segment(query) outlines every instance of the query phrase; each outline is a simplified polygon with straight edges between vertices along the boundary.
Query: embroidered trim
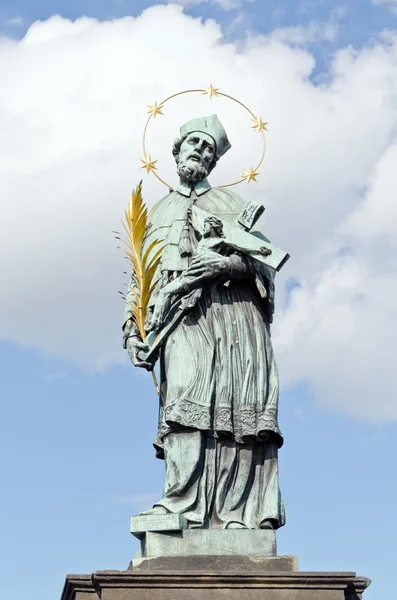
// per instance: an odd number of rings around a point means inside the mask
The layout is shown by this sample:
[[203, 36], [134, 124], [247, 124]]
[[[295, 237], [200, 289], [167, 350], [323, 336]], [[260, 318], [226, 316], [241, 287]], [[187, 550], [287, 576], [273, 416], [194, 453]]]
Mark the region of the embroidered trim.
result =
[[192, 427], [204, 430], [210, 429], [211, 424], [210, 421], [210, 414], [208, 408], [186, 401], [182, 401], [169, 404], [164, 409], [164, 419], [167, 424], [177, 423], [180, 425], [187, 427]]
[[164, 413], [159, 425], [158, 437], [162, 438], [179, 427], [189, 427], [205, 431], [211, 431], [216, 435], [229, 434], [236, 442], [243, 443], [249, 438], [255, 438], [263, 440], [270, 431], [279, 438], [279, 445], [282, 445], [283, 439], [277, 421], [277, 407], [269, 406], [263, 409], [258, 409], [254, 407], [244, 407], [233, 410], [227, 407], [216, 407], [212, 421], [210, 408], [186, 400], [182, 401], [175, 401], [164, 408]]

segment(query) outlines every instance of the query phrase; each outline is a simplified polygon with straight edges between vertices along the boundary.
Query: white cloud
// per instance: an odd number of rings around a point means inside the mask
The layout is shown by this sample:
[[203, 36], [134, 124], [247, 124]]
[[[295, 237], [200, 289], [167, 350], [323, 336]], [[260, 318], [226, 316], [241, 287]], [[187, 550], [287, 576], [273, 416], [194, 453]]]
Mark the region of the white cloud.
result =
[[24, 24], [24, 22], [22, 18], [18, 16], [12, 18], [7, 21], [8, 24], [13, 26], [22, 27]]
[[202, 4], [211, 4], [220, 9], [227, 11], [237, 9], [242, 7], [244, 3], [250, 3], [256, 0], [169, 0], [169, 3], [178, 4], [184, 7], [201, 5]]
[[[88, 369], [124, 361], [119, 335], [124, 310], [116, 291], [122, 287], [124, 263], [112, 237], [130, 193], [143, 174], [139, 167], [141, 136], [146, 117], [145, 105], [182, 89], [212, 84], [238, 97], [269, 122], [268, 151], [258, 184], [236, 188], [237, 193], [264, 201], [267, 209], [263, 223], [266, 234], [293, 256], [279, 278], [274, 338], [283, 385], [307, 379], [319, 401], [342, 413], [364, 418], [397, 419], [396, 395], [397, 385], [392, 349], [397, 330], [395, 246], [396, 242], [395, 175], [397, 119], [397, 43], [392, 34], [359, 52], [350, 47], [337, 51], [324, 84], [316, 87], [309, 78], [315, 63], [310, 53], [273, 37], [252, 36], [243, 44], [224, 43], [220, 27], [212, 20], [204, 22], [184, 15], [180, 6], [153, 6], [137, 18], [126, 18], [103, 23], [85, 17], [73, 22], [57, 17], [33, 24], [21, 41], [3, 39], [0, 48], [0, 123], [0, 240], [2, 293], [0, 299], [0, 336], [67, 358]], [[193, 116], [217, 111], [234, 145], [211, 177], [213, 185], [229, 181], [256, 161], [260, 149], [259, 140], [244, 112], [230, 102], [197, 96], [175, 100], [149, 131], [148, 147], [165, 179], [175, 180], [170, 146], [180, 124]], [[144, 178], [144, 196], [151, 205], [167, 191], [150, 176]], [[289, 304], [284, 308], [283, 281], [293, 275], [302, 283], [292, 291]]]
[[397, 13], [397, 0], [372, 0], [372, 4], [380, 6], [381, 5], [386, 7], [390, 9], [392, 12]]
[[305, 46], [318, 41], [326, 41], [331, 42], [335, 40], [338, 32], [338, 25], [335, 20], [331, 20], [327, 22], [310, 21], [306, 26], [294, 26], [279, 28], [275, 29], [269, 36], [272, 39], [288, 44]]
[[381, 156], [370, 177], [368, 188], [363, 201], [359, 206], [350, 216], [347, 222], [343, 224], [342, 231], [356, 236], [375, 244], [380, 242], [376, 238], [381, 238], [388, 241], [392, 244], [397, 244], [397, 180], [395, 171], [397, 163], [397, 143], [392, 143]]
[[283, 318], [277, 321], [274, 333], [277, 347], [282, 358], [282, 376], [284, 385], [304, 379], [309, 382], [317, 398], [334, 411], [352, 416], [375, 420], [396, 420], [395, 392], [397, 388], [397, 373], [395, 367], [394, 339], [397, 333], [395, 299], [397, 292], [397, 268], [382, 272], [358, 259], [350, 256], [342, 258], [315, 278], [305, 282], [293, 294], [291, 304]]

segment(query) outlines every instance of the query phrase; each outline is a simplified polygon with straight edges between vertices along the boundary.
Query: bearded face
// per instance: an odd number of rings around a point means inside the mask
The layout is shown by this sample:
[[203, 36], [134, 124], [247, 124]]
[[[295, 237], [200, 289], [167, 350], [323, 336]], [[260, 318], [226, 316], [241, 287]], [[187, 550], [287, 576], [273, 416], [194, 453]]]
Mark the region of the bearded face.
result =
[[191, 132], [182, 143], [178, 154], [175, 156], [177, 164], [177, 172], [180, 178], [185, 181], [191, 183], [196, 183], [201, 181], [207, 177], [210, 171], [210, 167], [214, 160], [215, 156], [215, 147], [214, 140], [207, 134], [200, 132]]
[[208, 176], [208, 171], [205, 166], [200, 162], [187, 159], [186, 161], [180, 161], [177, 166], [177, 173], [181, 179], [187, 182], [192, 183], [196, 183], [201, 181]]

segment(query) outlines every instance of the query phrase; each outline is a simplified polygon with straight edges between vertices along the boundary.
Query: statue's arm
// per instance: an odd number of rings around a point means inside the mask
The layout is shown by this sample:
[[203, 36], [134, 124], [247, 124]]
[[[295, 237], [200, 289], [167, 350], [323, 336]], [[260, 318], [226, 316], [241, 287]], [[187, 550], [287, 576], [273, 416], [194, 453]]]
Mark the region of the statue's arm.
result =
[[272, 322], [274, 310], [274, 270], [267, 267], [254, 258], [237, 251], [229, 256], [224, 256], [214, 253], [203, 253], [203, 255], [196, 256], [189, 267], [185, 272], [185, 276], [194, 277], [194, 286], [202, 285], [209, 279], [223, 277], [229, 279], [245, 280], [250, 279], [253, 280], [263, 301], [264, 311], [265, 316], [268, 322]]
[[236, 252], [228, 256], [224, 256], [218, 253], [212, 251], [208, 251], [194, 257], [191, 264], [184, 274], [185, 277], [193, 278], [194, 282], [193, 285], [201, 284], [207, 280], [222, 277], [230, 279], [246, 279], [251, 278], [254, 274], [251, 262], [240, 253]]
[[153, 370], [157, 358], [155, 355], [150, 361], [146, 360], [146, 356], [149, 351], [149, 345], [143, 341], [138, 328], [132, 316], [132, 312], [129, 303], [129, 299], [131, 292], [132, 279], [129, 285], [126, 302], [124, 321], [122, 329], [123, 333], [123, 346], [127, 351], [130, 358], [134, 366], [147, 369], [145, 370]]
[[235, 253], [230, 256], [223, 256], [213, 251], [208, 251], [195, 256], [189, 268], [177, 278], [169, 283], [160, 290], [157, 296], [152, 318], [149, 328], [155, 330], [160, 328], [164, 322], [168, 314], [171, 307], [172, 301], [183, 296], [200, 289], [213, 278], [223, 277], [227, 279], [247, 279], [253, 276], [254, 273], [251, 262], [242, 255]]
[[124, 324], [123, 333], [123, 346], [127, 351], [133, 365], [137, 367], [144, 368], [149, 371], [153, 370], [157, 357], [156, 355], [148, 361], [146, 357], [149, 352], [149, 346], [141, 337], [135, 323], [131, 319]]

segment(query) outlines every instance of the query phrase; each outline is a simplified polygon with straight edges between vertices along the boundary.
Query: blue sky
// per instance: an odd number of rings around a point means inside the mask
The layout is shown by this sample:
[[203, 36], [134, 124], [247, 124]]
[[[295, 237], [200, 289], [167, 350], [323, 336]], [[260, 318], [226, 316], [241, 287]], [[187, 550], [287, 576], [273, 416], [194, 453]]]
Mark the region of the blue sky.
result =
[[[331, 18], [339, 23], [338, 37], [333, 47], [343, 46], [350, 44], [359, 47], [367, 43], [383, 29], [395, 27], [397, 18], [389, 9], [387, 5], [373, 5], [370, 0], [352, 0], [348, 3], [335, 0], [293, 0], [276, 2], [267, 0], [261, 2], [257, 0], [253, 2], [245, 2], [237, 9], [225, 11], [218, 5], [208, 2], [186, 6], [185, 11], [195, 17], [214, 18], [224, 26], [226, 35], [231, 27], [230, 35], [237, 36], [243, 35], [247, 29], [266, 33], [278, 27], [284, 27], [305, 25], [312, 20], [326, 21]], [[0, 6], [1, 27], [3, 32], [13, 36], [20, 37], [31, 23], [39, 19], [43, 21], [56, 13], [74, 20], [84, 15], [102, 20], [122, 17], [131, 15], [135, 16], [149, 6], [162, 3], [143, 0], [119, 0], [100, 2], [73, 0], [66, 3], [39, 0], [33, 4], [27, 0], [16, 2], [2, 2]], [[316, 46], [316, 59], [322, 61], [329, 50], [320, 45]], [[21, 19], [22, 23], [11, 23], [16, 18]], [[240, 21], [239, 25], [234, 24], [237, 14]]]
[[[155, 434], [157, 413], [156, 398], [150, 377], [118, 359], [105, 361], [106, 366], [99, 370], [50, 343], [35, 334], [23, 335], [35, 314], [22, 312], [30, 297], [15, 301], [15, 318], [20, 325], [13, 334], [7, 323], [14, 319], [10, 312], [2, 312], [0, 322], [0, 395], [2, 399], [1, 444], [2, 492], [0, 496], [2, 593], [9, 600], [17, 600], [36, 592], [44, 600], [60, 596], [66, 573], [87, 573], [99, 569], [125, 569], [137, 546], [128, 531], [129, 516], [149, 506], [162, 493], [163, 463], [155, 459], [151, 443]], [[388, 596], [392, 587], [397, 521], [394, 514], [397, 498], [395, 471], [396, 447], [396, 417], [375, 418], [367, 410], [359, 388], [349, 381], [349, 393], [355, 395], [354, 408], [345, 409], [340, 402], [322, 401], [321, 395], [331, 379], [344, 379], [344, 372], [331, 370], [322, 374], [322, 382], [309, 380], [304, 371], [299, 377], [290, 378], [280, 397], [280, 423], [286, 442], [280, 453], [280, 477], [287, 513], [287, 524], [278, 534], [278, 553], [298, 555], [301, 570], [355, 571], [374, 580], [364, 597], [369, 600]], [[357, 50], [373, 43], [383, 29], [397, 30], [397, 16], [387, 7], [360, 0], [347, 3], [330, 1], [274, 2], [244, 2], [240, 8], [226, 11], [209, 2], [185, 7], [186, 15], [216, 19], [224, 34], [223, 42], [238, 43], [248, 35], [269, 34], [276, 28], [307, 27], [310, 22], [318, 23], [321, 31], [327, 22], [338, 26], [334, 37], [325, 41], [320, 35], [303, 47], [315, 57], [316, 65], [307, 79], [327, 78], [334, 53], [352, 44]], [[140, 1], [96, 2], [89, 1], [23, 2], [0, 3], [0, 29], [3, 35], [20, 40], [33, 22], [57, 14], [74, 20], [84, 15], [102, 20], [138, 14], [153, 3]], [[56, 331], [59, 338], [68, 338], [60, 281], [58, 310], [40, 315], [37, 331]], [[290, 281], [310, 280], [311, 272], [302, 273], [302, 254], [298, 243], [287, 280], [279, 285], [280, 307]], [[95, 329], [95, 343], [100, 344], [102, 321], [84, 319], [85, 335], [74, 332], [70, 342], [83, 353], [89, 331]], [[269, 222], [279, 237], [289, 228], [282, 211], [275, 211]], [[104, 322], [121, 323], [123, 310], [121, 304], [112, 304], [112, 313], [101, 314]], [[36, 300], [47, 307], [48, 296], [37, 279]], [[364, 379], [370, 376], [357, 351], [356, 371]], [[30, 256], [26, 251], [24, 268], [14, 274], [15, 279], [22, 279]], [[314, 253], [328, 254], [316, 237]], [[53, 247], [42, 242], [46, 256], [52, 257]], [[342, 184], [345, 192], [354, 196], [353, 184]], [[86, 293], [76, 277], [76, 295]], [[394, 139], [395, 131], [391, 125], [384, 138]], [[111, 344], [119, 344], [118, 331], [114, 330]], [[368, 181], [362, 181], [360, 193], [366, 193]], [[120, 171], [128, 166], [120, 154]], [[115, 223], [110, 221], [103, 226], [111, 232]], [[1, 201], [12, 202], [12, 192]], [[87, 183], [81, 173], [81, 190]], [[281, 370], [287, 372], [292, 359]], [[107, 253], [114, 252], [109, 242]]]
[[[156, 399], [149, 376], [140, 378], [128, 367], [115, 367], [95, 376], [87, 376], [67, 364], [7, 343], [1, 343], [1, 392], [3, 411], [1, 438], [3, 461], [3, 486], [1, 502], [3, 593], [14, 600], [31, 590], [39, 589], [44, 599], [59, 595], [66, 572], [84, 573], [99, 569], [125, 569], [137, 545], [128, 532], [128, 517], [152, 502], [162, 489], [163, 464], [155, 458], [150, 445], [155, 433]], [[281, 486], [287, 508], [287, 524], [278, 534], [279, 554], [297, 554], [301, 570], [354, 570], [373, 579], [372, 589], [366, 592], [369, 598], [381, 594], [390, 583], [394, 551], [393, 546], [397, 530], [394, 513], [396, 499], [395, 470], [395, 427], [375, 427], [331, 415], [317, 407], [303, 385], [282, 395], [280, 417], [286, 442], [280, 454]]]

